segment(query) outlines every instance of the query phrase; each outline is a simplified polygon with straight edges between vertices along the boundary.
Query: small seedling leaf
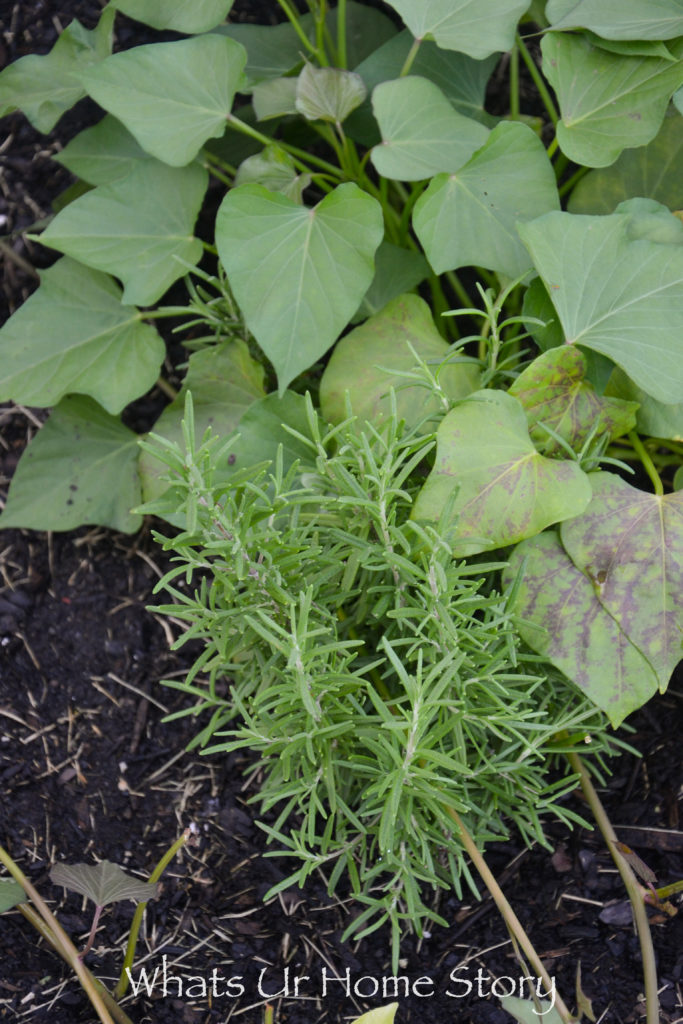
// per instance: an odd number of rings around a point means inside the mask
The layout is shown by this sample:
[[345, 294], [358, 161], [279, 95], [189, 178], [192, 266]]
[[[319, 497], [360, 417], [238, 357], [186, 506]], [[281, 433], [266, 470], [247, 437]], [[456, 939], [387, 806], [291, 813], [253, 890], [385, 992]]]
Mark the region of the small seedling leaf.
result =
[[531, 267], [531, 260], [515, 229], [518, 222], [535, 219], [543, 213], [558, 210], [560, 205], [553, 169], [540, 140], [531, 129], [521, 123], [502, 123], [493, 129], [485, 144], [456, 173], [436, 176], [416, 204], [413, 217], [414, 228], [435, 273], [470, 265], [484, 266], [515, 279]]
[[355, 1019], [351, 1024], [394, 1024], [395, 1016], [399, 1003], [393, 1003], [386, 1006], [375, 1008]]
[[0, 913], [10, 910], [19, 904], [28, 901], [23, 887], [19, 883], [12, 878], [2, 878], [0, 881]]
[[350, 183], [339, 186], [311, 210], [258, 185], [245, 185], [229, 191], [217, 213], [216, 236], [218, 251], [247, 324], [277, 371], [281, 393], [292, 379], [326, 353], [357, 309], [374, 276], [373, 257], [384, 233], [380, 203]]
[[485, 143], [489, 133], [488, 129], [476, 121], [458, 113], [437, 85], [425, 78], [408, 76], [376, 86], [372, 95], [372, 107], [381, 131], [382, 143], [373, 148], [371, 158], [378, 172], [385, 177], [406, 181], [420, 180], [442, 172], [455, 172]]
[[56, 863], [50, 871], [50, 877], [53, 883], [85, 896], [91, 900], [99, 907], [126, 900], [146, 901], [157, 896], [157, 884], [142, 881], [129, 875], [119, 866], [105, 860], [93, 865], [82, 863], [71, 865]]
[[453, 520], [453, 546], [456, 557], [493, 549], [533, 536], [549, 525], [581, 514], [590, 501], [591, 487], [587, 475], [573, 462], [547, 459], [537, 452], [529, 436], [525, 412], [520, 403], [510, 395], [498, 391], [481, 390], [463, 400], [445, 416], [437, 432], [437, 452], [434, 468], [417, 498], [413, 511], [413, 519], [437, 521], [448, 507]]
[[116, 418], [108, 414], [93, 400], [85, 396], [66, 396], [53, 411], [45, 424], [23, 452], [11, 482], [5, 508], [0, 518], [0, 528], [19, 527], [26, 529], [72, 530], [83, 524], [100, 524], [125, 532], [132, 532], [139, 528], [142, 519], [129, 510], [140, 502], [140, 483], [137, 470], [137, 436]]
[[[394, 387], [398, 417], [411, 424], [416, 424], [441, 408], [440, 400], [418, 385], [407, 381], [402, 373], [416, 369], [416, 356], [431, 364], [432, 374], [448, 353], [448, 346], [436, 329], [428, 305], [415, 295], [403, 295], [388, 303], [385, 308], [341, 339], [334, 351], [323, 375], [320, 388], [321, 409], [325, 418], [334, 423], [346, 419], [346, 392], [350, 399], [353, 413], [361, 419], [376, 423], [392, 410], [388, 391]], [[472, 365], [453, 361], [445, 368], [439, 378], [443, 391], [451, 399], [463, 398], [479, 387], [479, 370]]]
[[512, 996], [501, 998], [501, 1007], [521, 1024], [563, 1024], [563, 1018], [551, 1002], [547, 1000], [538, 1000], [538, 1011], [536, 1002]]
[[555, 665], [585, 693], [591, 701], [606, 712], [615, 728], [631, 713], [643, 705], [657, 691], [657, 680], [651, 666], [599, 601], [593, 581], [576, 567], [567, 554], [555, 532], [545, 532], [518, 545], [511, 554], [508, 568], [504, 574], [504, 585], [512, 585], [521, 569], [523, 574], [514, 609], [520, 617], [519, 629], [522, 637], [532, 648]]
[[639, 490], [612, 473], [601, 472], [591, 475], [593, 497], [582, 517], [561, 527], [562, 543], [577, 568], [595, 583], [595, 591], [600, 602], [647, 659], [657, 676], [660, 690], [666, 690], [672, 672], [682, 657], [683, 613], [683, 494], [679, 492], [660, 496]]
[[362, 78], [358, 74], [331, 67], [317, 68], [307, 62], [297, 80], [296, 109], [308, 120], [323, 120], [341, 124], [366, 98], [366, 88]]
[[82, 76], [87, 91], [103, 108], [118, 117], [147, 152], [172, 166], [183, 166], [192, 161], [207, 140], [223, 134], [237, 88], [241, 83], [247, 53], [240, 44], [225, 36], [210, 34], [173, 42], [148, 44], [115, 54]]
[[41, 286], [0, 330], [0, 359], [3, 369], [0, 384], [0, 401], [11, 400], [31, 406], [52, 406], [70, 391], [89, 394], [111, 413], [116, 413], [153, 386], [165, 354], [165, 346], [154, 327], [142, 323], [139, 310], [121, 304], [121, 289], [110, 277], [65, 257], [41, 274]]

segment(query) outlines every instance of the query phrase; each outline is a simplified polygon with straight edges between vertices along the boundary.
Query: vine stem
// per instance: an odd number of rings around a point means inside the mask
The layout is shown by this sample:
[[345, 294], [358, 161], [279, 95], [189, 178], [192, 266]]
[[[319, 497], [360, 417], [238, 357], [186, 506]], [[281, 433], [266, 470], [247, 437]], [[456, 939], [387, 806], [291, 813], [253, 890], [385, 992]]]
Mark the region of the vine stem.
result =
[[294, 29], [305, 48], [313, 55], [317, 56], [317, 49], [310, 41], [301, 27], [300, 23], [295, 11], [291, 7], [287, 0], [278, 0], [278, 2]]
[[[502, 916], [512, 936], [528, 959], [531, 966], [546, 987], [548, 994], [553, 990], [554, 986], [534, 947], [482, 855], [458, 814], [452, 807], [445, 805], [445, 809], [456, 825], [463, 844]], [[571, 1024], [575, 1019], [562, 999], [555, 990], [555, 1009], [565, 1024]]]
[[659, 1010], [658, 987], [655, 954], [647, 915], [647, 911], [641, 888], [629, 864], [621, 854], [617, 846], [618, 840], [611, 823], [580, 757], [574, 752], [568, 752], [567, 756], [573, 769], [579, 777], [582, 789], [614, 862], [624, 883], [632, 906], [635, 924], [639, 939], [643, 966], [647, 1024], [659, 1024]]
[[521, 36], [517, 33], [516, 41], [519, 52], [527, 67], [549, 116], [554, 126], [556, 125], [559, 119], [559, 114], [548, 89], [533, 59], [529, 53], [525, 45]]
[[409, 73], [422, 42], [422, 39], [415, 39], [407, 55], [404, 63], [399, 73], [399, 77], [404, 77]]
[[656, 495], [661, 497], [664, 493], [663, 484], [650, 455], [635, 431], [631, 431], [628, 435], [628, 439], [632, 445], [653, 485], [654, 489]]

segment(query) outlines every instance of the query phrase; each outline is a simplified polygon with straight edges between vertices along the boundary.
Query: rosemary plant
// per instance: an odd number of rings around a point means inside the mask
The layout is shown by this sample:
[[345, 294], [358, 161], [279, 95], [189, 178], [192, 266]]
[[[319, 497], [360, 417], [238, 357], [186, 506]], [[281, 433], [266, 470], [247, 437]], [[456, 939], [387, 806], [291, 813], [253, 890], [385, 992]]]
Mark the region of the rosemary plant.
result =
[[293, 872], [270, 893], [303, 882], [318, 867], [326, 871], [333, 892], [344, 875], [362, 909], [346, 932], [357, 939], [390, 922], [396, 962], [401, 932], [412, 928], [420, 935], [427, 921], [439, 921], [434, 893], [451, 887], [460, 894], [462, 878], [476, 892], [452, 818], [456, 811], [479, 847], [506, 836], [512, 823], [527, 841], [545, 842], [540, 817], [547, 810], [569, 822], [574, 817], [561, 801], [576, 777], [549, 773], [554, 754], [577, 748], [599, 757], [612, 749], [604, 716], [579, 691], [519, 643], [509, 598], [496, 587], [502, 563], [453, 559], [448, 510], [435, 526], [411, 520], [412, 501], [421, 485], [435, 440], [389, 415], [380, 429], [349, 419], [335, 428], [322, 427], [309, 399], [307, 436], [296, 436], [310, 456], [285, 470], [282, 447], [274, 463], [245, 468], [224, 481], [232, 439], [220, 448], [215, 436], [195, 445], [191, 401], [186, 409], [185, 450], [158, 438], [153, 450], [169, 464], [176, 482], [167, 500], [187, 517], [187, 530], [163, 542], [177, 563], [159, 584], [175, 602], [157, 609], [188, 622], [177, 644], [200, 638], [205, 646], [185, 682], [168, 681], [194, 698], [192, 706], [178, 713], [209, 716], [193, 744], [214, 755], [244, 747], [256, 753], [263, 785], [256, 799], [271, 823], [261, 823], [278, 852], [293, 858]]

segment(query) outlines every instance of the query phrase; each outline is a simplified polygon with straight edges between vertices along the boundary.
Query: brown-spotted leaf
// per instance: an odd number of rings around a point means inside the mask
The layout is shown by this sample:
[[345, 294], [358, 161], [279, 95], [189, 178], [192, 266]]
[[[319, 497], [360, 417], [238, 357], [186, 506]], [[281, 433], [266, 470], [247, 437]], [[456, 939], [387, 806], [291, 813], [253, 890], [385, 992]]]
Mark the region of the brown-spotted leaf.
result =
[[550, 460], [537, 452], [529, 436], [525, 413], [517, 399], [503, 392], [485, 389], [476, 392], [458, 403], [443, 419], [437, 432], [437, 453], [434, 467], [418, 496], [412, 514], [418, 520], [437, 521], [446, 513], [453, 522], [453, 551], [458, 557], [501, 547], [535, 535], [550, 525], [580, 514], [590, 502], [591, 489], [588, 477], [573, 460]]
[[129, 899], [136, 901], [146, 901], [157, 896], [157, 883], [146, 883], [129, 875], [119, 866], [105, 860], [93, 865], [82, 863], [68, 865], [56, 863], [50, 871], [50, 878], [55, 885], [59, 885], [81, 894], [92, 900], [96, 905], [101, 906]]
[[606, 712], [614, 726], [618, 726], [629, 713], [641, 706], [657, 691], [657, 679], [648, 662], [598, 600], [595, 585], [569, 558], [555, 532], [545, 532], [518, 545], [512, 553], [503, 579], [508, 586], [512, 583], [523, 565], [523, 574], [514, 609], [522, 621], [519, 626], [522, 637], [533, 649], [545, 657], [583, 690], [587, 697]]
[[562, 543], [575, 565], [594, 581], [597, 598], [652, 666], [662, 692], [666, 689], [672, 672], [683, 655], [683, 495], [680, 491], [660, 496], [636, 489], [612, 473], [602, 472], [591, 475], [593, 497], [583, 516], [563, 525], [561, 532]]
[[528, 420], [530, 435], [541, 453], [548, 456], [562, 452], [561, 446], [540, 425], [545, 424], [566, 441], [574, 451], [578, 453], [591, 432], [597, 428], [597, 435], [609, 434], [612, 439], [634, 429], [638, 403], [598, 395], [587, 377], [587, 363], [585, 355], [575, 346], [564, 345], [542, 353], [522, 372], [509, 389], [509, 393], [517, 398], [524, 407]]

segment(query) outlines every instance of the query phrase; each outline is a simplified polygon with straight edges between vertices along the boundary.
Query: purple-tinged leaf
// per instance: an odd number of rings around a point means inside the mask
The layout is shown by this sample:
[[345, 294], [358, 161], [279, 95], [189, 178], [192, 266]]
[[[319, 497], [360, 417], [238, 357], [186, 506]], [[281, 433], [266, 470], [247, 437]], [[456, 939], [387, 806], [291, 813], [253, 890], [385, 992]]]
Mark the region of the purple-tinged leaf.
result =
[[460, 402], [446, 415], [437, 432], [437, 453], [434, 468], [417, 498], [413, 513], [415, 519], [437, 521], [447, 507], [453, 519], [453, 549], [457, 557], [497, 548], [533, 536], [552, 524], [580, 514], [590, 502], [590, 482], [576, 462], [547, 459], [537, 452], [529, 437], [525, 413], [518, 400], [501, 391], [479, 390]]
[[591, 475], [594, 497], [583, 516], [563, 525], [561, 532], [562, 543], [575, 565], [594, 581], [598, 599], [647, 659], [657, 676], [660, 690], [666, 689], [672, 672], [683, 655], [683, 495], [680, 491], [660, 496], [636, 489], [614, 474], [603, 472]]
[[523, 574], [514, 609], [521, 619], [520, 632], [524, 640], [536, 651], [546, 657], [580, 688], [595, 704], [606, 712], [614, 726], [619, 725], [629, 713], [641, 706], [657, 691], [657, 681], [651, 666], [597, 599], [596, 586], [569, 558], [555, 532], [546, 532], [517, 546], [511, 556], [503, 581], [510, 586], [523, 564]]
[[587, 364], [585, 355], [574, 346], [567, 345], [544, 352], [517, 378], [509, 389], [509, 393], [520, 401], [526, 412], [531, 437], [541, 453], [547, 456], [559, 453], [562, 447], [538, 424], [545, 424], [562, 437], [577, 454], [591, 432], [597, 428], [597, 435], [609, 433], [611, 439], [623, 435], [634, 428], [638, 403], [599, 396], [586, 378]]
[[155, 897], [157, 893], [157, 883], [146, 883], [129, 875], [119, 866], [105, 860], [95, 865], [82, 863], [71, 865], [56, 863], [50, 871], [50, 878], [55, 885], [61, 885], [90, 899], [98, 906], [104, 906], [110, 903], [126, 900], [145, 901]]

